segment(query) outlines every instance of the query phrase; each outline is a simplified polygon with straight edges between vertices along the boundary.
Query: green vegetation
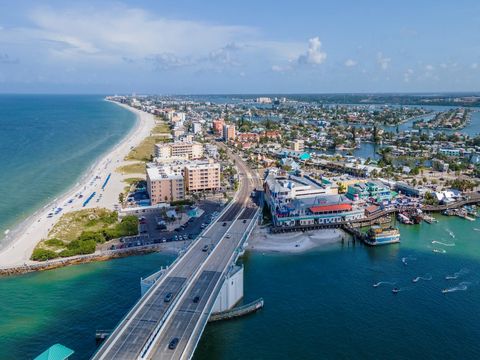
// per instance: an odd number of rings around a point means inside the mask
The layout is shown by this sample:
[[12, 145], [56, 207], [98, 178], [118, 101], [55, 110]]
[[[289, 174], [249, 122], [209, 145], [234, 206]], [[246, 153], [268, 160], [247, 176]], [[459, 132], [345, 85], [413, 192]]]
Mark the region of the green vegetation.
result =
[[49, 233], [49, 239], [44, 240], [38, 244], [32, 254], [31, 259], [38, 261], [44, 261], [55, 258], [94, 253], [97, 245], [116, 238], [138, 234], [138, 219], [134, 216], [126, 216], [119, 223], [117, 212], [104, 209], [87, 209], [65, 214], [64, 214]]
[[146, 181], [142, 178], [138, 177], [133, 177], [131, 178], [127, 178], [122, 181], [124, 182], [131, 186], [132, 185], [136, 184], [142, 181]]
[[152, 135], [145, 138], [137, 147], [133, 148], [130, 152], [125, 158], [125, 160], [135, 160], [147, 162], [152, 160], [154, 155], [155, 145], [157, 143], [165, 142], [170, 140], [166, 136], [170, 134], [170, 129], [167, 123], [161, 122], [155, 126], [152, 130]]
[[131, 174], [140, 174], [145, 173], [146, 166], [145, 163], [137, 162], [139, 163], [134, 163], [127, 165], [122, 166], [117, 168], [116, 172], [120, 173]]

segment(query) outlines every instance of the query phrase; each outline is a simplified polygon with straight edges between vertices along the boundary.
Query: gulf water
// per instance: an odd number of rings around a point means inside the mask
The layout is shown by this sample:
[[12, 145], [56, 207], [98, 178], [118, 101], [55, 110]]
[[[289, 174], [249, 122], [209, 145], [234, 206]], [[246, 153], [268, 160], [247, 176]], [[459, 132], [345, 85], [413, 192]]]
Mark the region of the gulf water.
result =
[[[119, 142], [135, 124], [135, 114], [114, 104], [104, 101], [102, 96], [78, 95], [0, 95], [0, 239], [6, 231], [42, 206], [53, 200], [77, 182], [81, 176], [93, 163], [95, 159]], [[0, 247], [6, 242], [0, 240]]]
[[[265, 308], [256, 313], [240, 319], [207, 325], [194, 359], [435, 359], [480, 359], [480, 231], [480, 222], [439, 216], [440, 223], [431, 225], [400, 226], [402, 243], [373, 248], [357, 244], [338, 244], [301, 254], [278, 254], [248, 253], [243, 260], [245, 267], [245, 302], [264, 297]], [[46, 272], [0, 279], [0, 359], [29, 359], [54, 343], [59, 342], [76, 350], [75, 359], [88, 359], [95, 350], [95, 329], [111, 329], [140, 296], [139, 279], [174, 260], [172, 255], [153, 254], [99, 263], [80, 265]], [[394, 287], [400, 288], [399, 294], [391, 293]], [[442, 293], [442, 289], [450, 289], [447, 294]]]

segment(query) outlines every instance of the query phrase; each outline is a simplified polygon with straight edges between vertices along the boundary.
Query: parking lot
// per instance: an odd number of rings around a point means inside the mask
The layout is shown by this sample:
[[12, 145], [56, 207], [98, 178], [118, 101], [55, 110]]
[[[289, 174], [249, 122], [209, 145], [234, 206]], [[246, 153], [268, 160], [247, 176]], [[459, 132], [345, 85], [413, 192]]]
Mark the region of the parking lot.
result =
[[198, 203], [197, 207], [204, 211], [199, 217], [191, 217], [188, 221], [183, 223], [178, 220], [172, 222], [168, 222], [168, 227], [172, 230], [168, 231], [163, 229], [158, 225], [158, 221], [162, 216], [161, 211], [151, 213], [143, 213], [138, 215], [139, 219], [139, 236], [127, 237], [121, 240], [122, 243], [114, 247], [117, 248], [139, 246], [165, 242], [191, 240], [195, 239], [198, 235], [212, 220], [212, 215], [218, 214], [223, 208], [223, 204], [216, 202], [206, 200]]

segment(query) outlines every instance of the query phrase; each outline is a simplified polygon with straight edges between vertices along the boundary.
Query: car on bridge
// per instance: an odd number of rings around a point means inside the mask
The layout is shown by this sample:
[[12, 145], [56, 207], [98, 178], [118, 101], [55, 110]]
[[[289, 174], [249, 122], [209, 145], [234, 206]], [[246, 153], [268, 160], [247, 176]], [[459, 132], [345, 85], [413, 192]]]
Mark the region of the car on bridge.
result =
[[164, 302], [170, 302], [173, 296], [174, 295], [170, 292], [166, 294], [164, 298]]
[[202, 249], [203, 252], [207, 252], [209, 248], [209, 245], [204, 245]]
[[168, 346], [168, 347], [170, 350], [174, 350], [176, 347], [179, 341], [179, 339], [177, 338], [173, 338], [170, 342]]

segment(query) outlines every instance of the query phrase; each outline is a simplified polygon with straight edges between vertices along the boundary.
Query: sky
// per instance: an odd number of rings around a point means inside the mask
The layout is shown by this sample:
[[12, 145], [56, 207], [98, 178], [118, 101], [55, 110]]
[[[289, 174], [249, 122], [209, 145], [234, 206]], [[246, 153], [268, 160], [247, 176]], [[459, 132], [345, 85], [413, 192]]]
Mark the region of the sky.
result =
[[480, 91], [480, 1], [408, 0], [397, 1], [297, 0], [293, 1], [247, 0], [240, 1], [214, 0], [91, 1], [25, 0], [8, 1], [2, 0], [0, 4], [0, 93], [130, 93], [145, 94], [284, 93], [471, 92]]

